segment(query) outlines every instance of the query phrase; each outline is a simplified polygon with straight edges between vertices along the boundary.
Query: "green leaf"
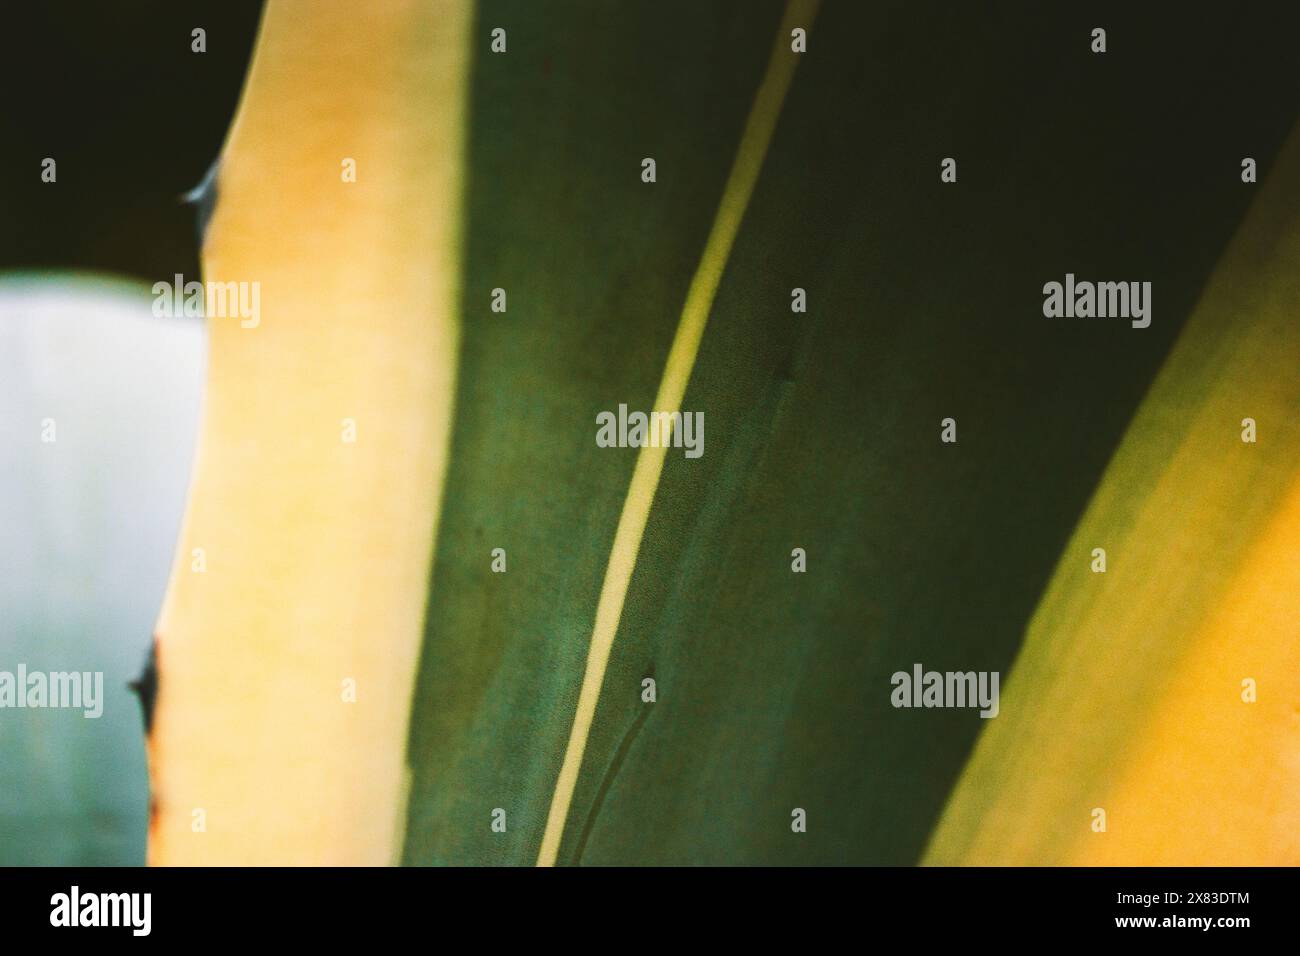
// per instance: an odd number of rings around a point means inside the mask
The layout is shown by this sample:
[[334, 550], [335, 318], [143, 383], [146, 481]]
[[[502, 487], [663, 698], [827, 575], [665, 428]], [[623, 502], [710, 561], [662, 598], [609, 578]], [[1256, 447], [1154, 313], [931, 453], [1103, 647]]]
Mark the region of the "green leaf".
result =
[[[939, 670], [1009, 670], [1032, 612], [1094, 486], [1249, 197], [1194, 142], [1178, 109], [1160, 115], [1123, 100], [1126, 74], [1077, 79], [1088, 58], [1021, 42], [1061, 27], [1047, 12], [1015, 31], [977, 11], [948, 11], [941, 20], [829, 3], [818, 16], [716, 296], [682, 408], [705, 412], [707, 452], [697, 461], [669, 452], [630, 580], [558, 853], [558, 863], [915, 863], [983, 724], [973, 711], [895, 711], [889, 704], [890, 674], [918, 662]], [[595, 415], [618, 405], [650, 410], [781, 10], [727, 4], [549, 8], [487, 3], [478, 27], [509, 26], [510, 54], [477, 57], [472, 84], [463, 350], [452, 452], [412, 720], [406, 863], [533, 863], [538, 857], [578, 706], [600, 595], [637, 452], [594, 447]], [[1140, 332], [1122, 321], [1050, 322], [1041, 315], [1041, 284], [1066, 273], [1154, 281], [1156, 322]], [[1060, 113], [1062, 102], [1103, 115], [1107, 140], [1178, 153], [1183, 165], [1155, 183], [1104, 149], [1095, 129]], [[1224, 81], [1227, 62], [1182, 74], [1182, 109], [1191, 110]], [[1273, 146], [1285, 128], [1285, 105], [1266, 103], [1257, 130]], [[959, 184], [939, 184], [939, 158], [960, 156]], [[509, 287], [509, 313], [489, 313], [487, 291]], [[644, 185], [636, 174], [642, 156], [657, 158], [658, 183]], [[940, 419], [958, 418], [958, 444], [939, 443]], [[808, 314], [790, 312], [793, 287], [808, 290]], [[794, 547], [807, 549], [808, 573], [790, 571]], [[509, 571], [492, 573], [490, 551], [506, 550]], [[807, 810], [807, 833], [791, 832], [793, 809]], [[646, 676], [658, 683], [655, 704], [640, 698]], [[495, 808], [507, 811], [504, 834], [490, 827]]]

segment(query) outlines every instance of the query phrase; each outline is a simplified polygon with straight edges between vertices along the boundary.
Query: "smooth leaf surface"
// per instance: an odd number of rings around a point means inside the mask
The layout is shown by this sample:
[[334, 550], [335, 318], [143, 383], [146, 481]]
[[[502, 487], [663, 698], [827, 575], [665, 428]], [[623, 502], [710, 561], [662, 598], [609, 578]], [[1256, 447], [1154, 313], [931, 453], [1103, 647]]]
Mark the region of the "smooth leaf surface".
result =
[[[1114, 57], [1103, 72], [1085, 47], [1064, 56], [1055, 38], [1069, 18], [1040, 10], [1017, 32], [980, 13], [827, 3], [819, 14], [716, 299], [683, 407], [706, 413], [706, 452], [699, 461], [669, 454], [621, 618], [559, 854], [559, 863], [915, 863], [983, 722], [971, 711], [897, 711], [889, 706], [890, 673], [911, 667], [1008, 670], [1049, 577], [1106, 464], [1251, 196], [1214, 143], [1231, 128], [1276, 145], [1290, 120], [1290, 103], [1269, 96], [1247, 114], [1222, 101], [1242, 51], [1261, 36], [1229, 35], [1223, 59], [1191, 68], [1176, 53], [1197, 29], [1132, 14], [1123, 24], [1141, 53]], [[603, 14], [599, 5], [536, 13], [529, 5], [484, 4], [478, 24], [510, 27], [511, 54], [476, 57], [473, 82], [462, 383], [411, 738], [412, 781], [406, 862], [533, 862], [574, 715], [598, 594], [636, 452], [595, 448], [595, 414], [620, 404], [649, 409], [681, 305], [780, 11], [761, 23], [750, 5], [709, 5], [703, 19], [668, 5]], [[1144, 331], [1117, 320], [1050, 321], [1041, 316], [1041, 285], [1066, 273], [1153, 281], [1156, 321]], [[959, 184], [938, 183], [939, 158], [958, 155]], [[510, 313], [489, 314], [487, 291], [509, 287]], [[959, 444], [939, 443], [939, 420], [958, 418]], [[639, 182], [641, 157], [658, 158], [659, 183]], [[808, 289], [809, 314], [790, 313], [790, 289]], [[808, 550], [809, 573], [791, 574], [791, 548]], [[508, 573], [489, 571], [493, 547], [509, 552]], [[791, 833], [792, 808], [808, 810], [808, 833]], [[658, 681], [658, 702], [641, 702], [643, 677]], [[507, 810], [506, 833], [491, 831], [493, 809]]]

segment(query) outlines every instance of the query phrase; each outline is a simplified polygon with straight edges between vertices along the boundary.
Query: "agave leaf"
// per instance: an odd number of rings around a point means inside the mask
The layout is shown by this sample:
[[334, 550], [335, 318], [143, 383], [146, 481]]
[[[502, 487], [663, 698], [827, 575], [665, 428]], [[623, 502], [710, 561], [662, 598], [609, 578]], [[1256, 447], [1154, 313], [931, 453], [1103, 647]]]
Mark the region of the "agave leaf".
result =
[[[1134, 419], [1062, 558], [1029, 629], [1003, 699], [1003, 715], [984, 732], [939, 824], [925, 859], [933, 864], [1294, 865], [1300, 861], [1300, 732], [1295, 703], [1300, 657], [1300, 406], [1300, 217], [1292, 198], [1300, 187], [1300, 127], [1276, 160], [1272, 175], [1215, 272], [1191, 320]], [[1094, 547], [1107, 548], [1108, 570], [1093, 574], [1089, 555]], [[1255, 444], [1240, 438], [1246, 417], [1258, 428]], [[1105, 811], [1105, 831], [1093, 830], [1094, 810]]]
[[[1127, 184], [1089, 130], [1042, 119], [1054, 102], [1076, 96], [1076, 61], [1007, 40], [979, 12], [949, 13], [924, 61], [895, 40], [917, 26], [899, 6], [881, 18], [855, 4], [826, 4], [819, 12], [717, 292], [681, 407], [705, 412], [706, 452], [699, 460], [667, 455], [636, 556], [558, 848], [543, 846], [581, 701], [606, 574], [637, 461], [636, 451], [595, 448], [596, 414], [618, 406], [651, 409], [681, 315], [782, 11], [756, 18], [751, 5], [691, 6], [560, 7], [484, 4], [476, 34], [499, 24], [510, 28], [511, 54], [476, 59], [471, 98], [466, 313], [457, 417], [412, 726], [406, 862], [623, 863], [915, 863], [983, 722], [971, 712], [898, 712], [889, 706], [890, 673], [918, 661], [940, 669], [1008, 669], [1062, 547], [1249, 194], [1224, 190], [1197, 197], [1195, 229], [1183, 203], [1213, 171], [1197, 164], [1160, 184]], [[1045, 322], [1038, 293], [1045, 279], [1138, 262], [1159, 291], [1159, 318], [1151, 328]], [[1190, 138], [1178, 110], [1154, 115], [1139, 103], [1112, 110], [1108, 128], [1140, 150]], [[983, 179], [972, 190], [937, 190], [938, 158], [966, 143]], [[1087, 102], [1122, 103], [1123, 78], [1099, 76]], [[939, 444], [939, 420], [950, 413], [961, 420], [958, 446]], [[509, 285], [510, 313], [488, 314], [487, 290]], [[635, 176], [641, 156], [658, 157], [659, 183], [647, 187]], [[1189, 104], [1225, 77], [1187, 77]], [[791, 313], [791, 288], [809, 290], [809, 314]], [[808, 574], [791, 573], [792, 548], [808, 550]], [[808, 833], [791, 832], [792, 809], [808, 811]], [[490, 551], [507, 551], [508, 572], [492, 573]], [[657, 680], [657, 702], [642, 701], [644, 678]], [[1104, 209], [1129, 211], [1121, 231]], [[955, 63], [957, 84], [933, 62]], [[526, 142], [531, 163], [512, 161]]]
[[[150, 757], [155, 807], [149, 858], [154, 863], [388, 863], [400, 845], [404, 746], [451, 415], [457, 335], [464, 90], [469, 4], [385, 4], [362, 15], [345, 3], [268, 3], [246, 90], [216, 177], [217, 200], [202, 254], [207, 282], [260, 283], [260, 318], [208, 316], [210, 351], [206, 403], [187, 516], [157, 634], [160, 686]], [[194, 574], [190, 555], [204, 548], [207, 569]], [[343, 160], [356, 160], [357, 181], [344, 181]]]
[[[152, 756], [159, 812], [150, 851], [154, 862], [383, 862], [398, 848], [405, 863], [914, 863], [984, 723], [971, 711], [901, 712], [889, 707], [890, 674], [919, 662], [936, 669], [1007, 670], [1073, 527], [1248, 199], [1245, 189], [1205, 189], [1224, 174], [1222, 157], [1199, 152], [1190, 116], [1240, 115], [1219, 103], [1252, 36], [1225, 37], [1223, 58], [1178, 73], [1175, 54], [1149, 47], [1181, 85], [1174, 109], [1160, 87], [1133, 94], [1130, 60], [1111, 70], [1009, 30], [980, 10], [825, 4], [763, 149], [728, 253], [711, 243], [765, 78], [801, 3], [478, 4], [387, 7], [359, 22], [350, 6], [323, 1], [293, 20], [273, 1], [224, 163], [205, 263], [210, 278], [264, 282], [262, 329], [215, 322], [207, 413], [181, 556], [202, 541], [224, 559], [198, 581], [178, 563], [160, 626], [162, 693]], [[668, 452], [655, 482], [637, 482], [639, 451], [596, 446], [596, 415], [618, 408], [653, 409], [668, 379], [683, 410], [705, 413], [704, 457]], [[1154, 282], [1160, 311], [1151, 328], [1044, 321], [1038, 290], [1067, 272]], [[1282, 96], [1260, 98], [1251, 139], [1265, 169], [1291, 113]], [[1173, 148], [1191, 157], [1158, 178], [1129, 177], [1131, 158], [1106, 149], [1112, 138], [1142, 156]], [[1105, 116], [1106, 137], [1056, 110], [1080, 101]], [[674, 357], [684, 310], [695, 315], [686, 381]], [[938, 160], [961, 152], [960, 186], [939, 185]], [[355, 448], [338, 447], [338, 419], [352, 413], [362, 434]], [[1050, 39], [1062, 21], [1037, 10], [1023, 30]], [[357, 189], [339, 191], [338, 160], [357, 156]], [[692, 285], [709, 274], [711, 306], [691, 313]], [[358, 678], [358, 704], [338, 704], [339, 678]], [[1131, 34], [1149, 37], [1163, 19], [1135, 13]], [[959, 418], [959, 444], [938, 442], [943, 417]], [[507, 30], [508, 53], [489, 53], [490, 29]], [[808, 313], [791, 312], [791, 289], [808, 291]], [[600, 614], [613, 579], [622, 613]], [[641, 533], [619, 535], [632, 500]], [[808, 572], [792, 573], [791, 549], [807, 550]], [[807, 811], [807, 833], [791, 831], [793, 809]], [[508, 292], [507, 312], [490, 311], [495, 288]], [[641, 181], [643, 158], [656, 159], [657, 181]], [[190, 828], [196, 807], [207, 809], [207, 833]]]

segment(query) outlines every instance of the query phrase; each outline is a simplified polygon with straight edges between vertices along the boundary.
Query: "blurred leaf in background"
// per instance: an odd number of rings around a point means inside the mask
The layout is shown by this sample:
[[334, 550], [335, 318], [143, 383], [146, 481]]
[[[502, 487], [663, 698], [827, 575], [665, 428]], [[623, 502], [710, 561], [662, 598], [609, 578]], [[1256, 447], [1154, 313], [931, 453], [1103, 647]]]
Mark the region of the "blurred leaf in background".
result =
[[149, 803], [140, 702], [126, 685], [142, 674], [179, 529], [194, 448], [202, 383], [203, 335], [198, 320], [154, 318], [147, 285], [95, 275], [29, 274], [0, 279], [0, 503], [0, 671], [103, 671], [103, 713], [87, 719], [79, 709], [6, 709], [0, 712], [0, 865], [142, 865]]

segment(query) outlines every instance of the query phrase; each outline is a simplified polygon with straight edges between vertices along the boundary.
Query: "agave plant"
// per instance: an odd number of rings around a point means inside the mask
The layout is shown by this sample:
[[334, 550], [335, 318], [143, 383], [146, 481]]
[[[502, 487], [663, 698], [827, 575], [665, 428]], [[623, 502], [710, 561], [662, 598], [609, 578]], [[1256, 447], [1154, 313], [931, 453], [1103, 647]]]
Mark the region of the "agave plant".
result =
[[[1300, 305], [1300, 157], [1293, 103], [1265, 97], [1252, 144], [1263, 181], [1241, 182], [1238, 147], [1144, 181], [1102, 146], [1113, 138], [1141, 150], [1199, 144], [1181, 114], [1130, 96], [1131, 60], [1104, 71], [1080, 28], [1076, 50], [1033, 12], [1013, 31], [978, 9], [947, 11], [941, 30], [905, 3], [401, 3], [269, 2], [240, 107], [211, 182], [202, 256], [207, 288], [258, 288], [258, 317], [208, 314], [208, 380], [188, 507], [155, 637], [157, 691], [147, 740], [152, 797], [148, 858], [153, 864], [1296, 862], [1296, 718]], [[1043, 316], [1039, 288], [1066, 273], [1109, 275], [1136, 262], [1156, 292], [1150, 326]], [[893, 707], [890, 676], [917, 667], [1003, 674], [998, 714]], [[703, 415], [708, 436], [698, 457], [668, 443], [602, 448], [597, 426], [618, 408]], [[1213, 114], [1245, 39], [1227, 37], [1225, 57], [1182, 74], [1184, 102]], [[1079, 83], [1110, 110], [1091, 127], [1056, 117]], [[923, 30], [930, 60], [897, 39]]]

